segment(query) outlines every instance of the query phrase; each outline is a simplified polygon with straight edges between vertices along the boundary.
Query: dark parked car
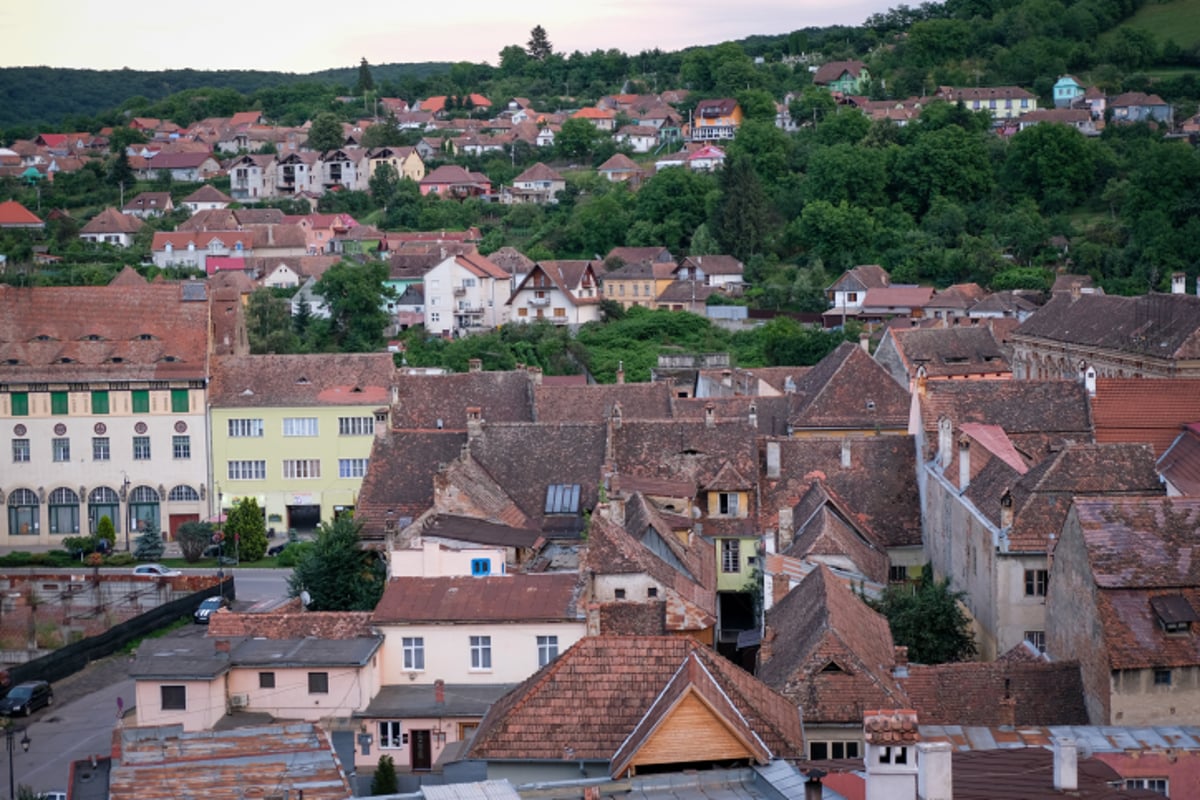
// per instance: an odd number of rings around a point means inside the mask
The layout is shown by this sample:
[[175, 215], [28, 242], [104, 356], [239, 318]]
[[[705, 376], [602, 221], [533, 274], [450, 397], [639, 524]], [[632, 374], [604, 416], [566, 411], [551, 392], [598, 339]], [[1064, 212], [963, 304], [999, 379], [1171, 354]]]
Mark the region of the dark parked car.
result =
[[221, 597], [211, 597], [206, 599], [199, 605], [194, 613], [194, 621], [199, 624], [208, 624], [210, 615], [214, 613], [219, 609], [227, 606], [227, 602]]
[[9, 716], [28, 716], [34, 711], [44, 706], [50, 706], [53, 702], [53, 692], [49, 684], [44, 681], [28, 681], [14, 686], [0, 702], [0, 713]]

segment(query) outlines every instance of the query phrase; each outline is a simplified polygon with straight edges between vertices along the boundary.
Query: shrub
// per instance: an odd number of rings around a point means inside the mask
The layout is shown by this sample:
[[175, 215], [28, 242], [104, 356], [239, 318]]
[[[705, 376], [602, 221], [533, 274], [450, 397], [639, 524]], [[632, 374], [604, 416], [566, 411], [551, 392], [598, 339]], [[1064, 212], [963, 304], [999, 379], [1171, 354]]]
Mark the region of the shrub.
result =
[[127, 552], [120, 552], [109, 555], [104, 561], [105, 565], [114, 567], [121, 566], [129, 566], [134, 564], [137, 560], [135, 556]]
[[145, 528], [137, 537], [134, 549], [134, 556], [141, 561], [153, 561], [161, 558], [165, 549], [160, 531], [157, 526], [151, 523], [145, 523]]
[[395, 794], [398, 790], [398, 783], [393, 758], [387, 754], [380, 756], [378, 764], [372, 780], [371, 789], [371, 795]]
[[114, 549], [116, 540], [116, 531], [112, 521], [106, 514], [100, 518], [94, 539], [103, 539], [107, 541], [107, 549], [110, 551]]
[[206, 548], [212, 544], [213, 534], [213, 527], [209, 523], [199, 522], [187, 522], [180, 526], [177, 532], [176, 537], [181, 549], [184, 559], [189, 563], [195, 563], [201, 559]]
[[277, 558], [277, 565], [281, 567], [294, 567], [299, 561], [313, 546], [313, 542], [292, 542], [287, 545], [279, 554]]

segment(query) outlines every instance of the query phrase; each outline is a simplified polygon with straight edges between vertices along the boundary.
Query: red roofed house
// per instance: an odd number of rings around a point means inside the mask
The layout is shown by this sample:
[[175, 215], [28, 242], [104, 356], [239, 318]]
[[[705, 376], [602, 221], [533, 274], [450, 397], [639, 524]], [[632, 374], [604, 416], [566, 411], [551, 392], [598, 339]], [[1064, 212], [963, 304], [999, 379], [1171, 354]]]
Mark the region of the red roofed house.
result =
[[539, 261], [516, 287], [507, 303], [514, 310], [509, 317], [515, 322], [530, 322], [536, 320], [545, 320], [557, 325], [576, 326], [587, 322], [599, 320], [601, 299], [596, 272], [599, 265], [589, 261]]
[[434, 194], [455, 199], [461, 199], [492, 193], [491, 180], [481, 173], [472, 173], [458, 165], [443, 165], [429, 173], [418, 183], [422, 195]]
[[152, 217], [162, 216], [174, 211], [175, 207], [169, 192], [141, 192], [122, 208], [122, 213], [127, 214], [144, 219]]
[[449, 256], [427, 272], [424, 279], [425, 293], [425, 327], [433, 335], [458, 336], [466, 333], [492, 329], [507, 321], [507, 305], [511, 291], [510, 274], [478, 252]]
[[616, 114], [612, 111], [605, 109], [594, 107], [586, 107], [579, 110], [570, 115], [570, 119], [581, 119], [591, 123], [598, 130], [610, 133], [614, 131], [616, 126]]
[[731, 98], [718, 98], [720, 99], [702, 100], [696, 106], [692, 116], [689, 141], [696, 142], [707, 142], [733, 139], [743, 120], [743, 112], [737, 101]]
[[839, 277], [837, 281], [825, 290], [831, 307], [824, 314], [824, 323], [827, 328], [843, 324], [848, 319], [857, 319], [860, 314], [867, 290], [878, 288], [890, 286], [890, 275], [879, 265], [861, 265], [849, 269]]
[[1091, 387], [1091, 404], [1097, 442], [1145, 443], [1151, 446], [1156, 456], [1162, 456], [1188, 425], [1200, 420], [1200, 380], [1183, 378], [1151, 382], [1142, 378], [1098, 378]]
[[512, 186], [501, 190], [501, 202], [507, 204], [535, 203], [540, 204], [554, 204], [558, 202], [557, 193], [566, 190], [566, 182], [561, 174], [542, 163], [538, 162], [514, 178]]
[[39, 229], [44, 228], [44, 222], [18, 202], [14, 200], [0, 202], [0, 229], [25, 228], [32, 228]]
[[161, 152], [151, 158], [146, 159], [145, 165], [138, 170], [138, 177], [143, 180], [154, 180], [161, 171], [167, 171], [175, 181], [190, 182], [204, 181], [219, 174], [221, 169], [219, 162], [208, 152]]
[[813, 77], [813, 85], [826, 87], [830, 92], [838, 92], [845, 95], [860, 95], [865, 93], [866, 86], [870, 83], [870, 75], [866, 66], [863, 62], [855, 60], [827, 62], [819, 67]]
[[256, 234], [251, 230], [234, 231], [155, 232], [151, 247], [153, 262], [161, 268], [174, 267], [189, 267], [207, 271], [207, 258], [212, 257], [244, 257], [252, 254]]
[[206, 184], [183, 199], [180, 203], [194, 213], [204, 210], [223, 209], [227, 207], [233, 202], [232, 198], [211, 185]]
[[128, 247], [132, 245], [134, 236], [146, 224], [140, 218], [122, 213], [115, 208], [109, 206], [87, 222], [80, 230], [80, 238], [86, 242], [109, 244], [120, 247]]

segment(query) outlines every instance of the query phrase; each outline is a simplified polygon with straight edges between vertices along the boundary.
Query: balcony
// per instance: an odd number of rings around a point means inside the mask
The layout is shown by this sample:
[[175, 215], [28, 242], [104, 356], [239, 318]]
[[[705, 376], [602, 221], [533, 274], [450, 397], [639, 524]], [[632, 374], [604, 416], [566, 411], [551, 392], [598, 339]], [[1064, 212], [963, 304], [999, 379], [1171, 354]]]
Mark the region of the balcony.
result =
[[466, 287], [461, 285], [453, 286], [453, 292], [454, 296], [464, 296], [466, 293]]
[[548, 307], [550, 304], [550, 297], [533, 297], [528, 300], [528, 305], [532, 307]]

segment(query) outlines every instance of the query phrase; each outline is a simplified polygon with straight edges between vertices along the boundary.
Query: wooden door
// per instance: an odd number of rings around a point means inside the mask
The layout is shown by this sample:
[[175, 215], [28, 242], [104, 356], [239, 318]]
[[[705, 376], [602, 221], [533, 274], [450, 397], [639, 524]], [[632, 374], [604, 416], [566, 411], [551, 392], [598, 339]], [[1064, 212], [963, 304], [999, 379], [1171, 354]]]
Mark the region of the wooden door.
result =
[[414, 771], [431, 769], [431, 730], [410, 730], [410, 739], [411, 767]]

